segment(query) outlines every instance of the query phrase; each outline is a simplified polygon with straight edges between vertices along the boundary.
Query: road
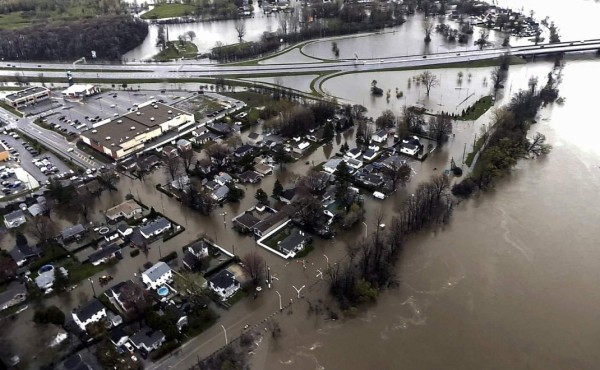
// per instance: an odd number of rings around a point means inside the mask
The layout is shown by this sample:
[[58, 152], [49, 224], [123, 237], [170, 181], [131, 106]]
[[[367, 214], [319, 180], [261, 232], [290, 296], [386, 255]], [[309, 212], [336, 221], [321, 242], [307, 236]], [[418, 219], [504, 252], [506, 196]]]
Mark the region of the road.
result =
[[53, 77], [65, 77], [65, 70], [73, 70], [78, 78], [95, 79], [111, 79], [142, 80], [163, 79], [184, 80], [192, 78], [224, 76], [283, 75], [297, 73], [305, 74], [319, 72], [354, 72], [375, 71], [388, 69], [409, 68], [492, 59], [507, 54], [515, 56], [532, 56], [560, 52], [594, 51], [600, 49], [600, 40], [587, 40], [585, 41], [572, 41], [553, 44], [542, 44], [531, 46], [515, 47], [454, 52], [373, 59], [346, 60], [308, 63], [257, 65], [203, 65], [188, 63], [101, 65], [90, 64], [73, 66], [67, 63], [47, 63], [39, 64], [18, 62], [16, 68], [6, 68], [0, 70], [0, 75], [14, 76], [16, 70], [25, 76], [37, 77], [41, 71], [46, 78]]
[[99, 168], [103, 164], [93, 159], [90, 159], [88, 155], [77, 148], [74, 144], [67, 141], [65, 137], [52, 131], [43, 128], [33, 122], [38, 116], [33, 116], [24, 118], [18, 117], [10, 112], [0, 108], [0, 117], [7, 122], [7, 128], [16, 130], [35, 139], [39, 142], [47, 147], [51, 150], [72, 161], [85, 169], [92, 168]]

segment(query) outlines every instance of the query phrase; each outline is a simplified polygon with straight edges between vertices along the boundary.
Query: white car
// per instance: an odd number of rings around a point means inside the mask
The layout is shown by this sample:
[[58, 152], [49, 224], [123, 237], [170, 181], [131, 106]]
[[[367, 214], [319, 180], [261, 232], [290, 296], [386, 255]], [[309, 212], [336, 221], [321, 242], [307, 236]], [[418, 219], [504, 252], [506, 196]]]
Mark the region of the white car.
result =
[[132, 343], [126, 342], [124, 345], [125, 348], [131, 353], [135, 352], [134, 351], [134, 349], [132, 345], [130, 344]]
[[68, 148], [67, 151], [68, 152], [73, 152], [74, 150], [74, 148], [70, 147], [72, 148]]

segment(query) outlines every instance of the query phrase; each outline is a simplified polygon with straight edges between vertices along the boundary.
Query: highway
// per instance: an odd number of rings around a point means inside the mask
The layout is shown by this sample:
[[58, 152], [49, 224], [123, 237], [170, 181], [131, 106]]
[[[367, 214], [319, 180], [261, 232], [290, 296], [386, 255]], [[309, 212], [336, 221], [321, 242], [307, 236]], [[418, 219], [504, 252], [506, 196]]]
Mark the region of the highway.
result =
[[[501, 48], [444, 53], [372, 59], [347, 60], [307, 63], [260, 65], [213, 65], [186, 63], [104, 65], [96, 64], [75, 65], [68, 63], [52, 63], [14, 62], [6, 61], [7, 66], [0, 66], [0, 75], [13, 76], [17, 73], [29, 77], [37, 77], [42, 72], [46, 78], [64, 78], [66, 69], [73, 71], [78, 78], [94, 79], [137, 80], [187, 80], [193, 78], [209, 78], [219, 76], [240, 76], [304, 74], [313, 74], [317, 72], [342, 73], [377, 71], [392, 69], [425, 67], [444, 64], [463, 63], [497, 58], [503, 55], [508, 55], [525, 57], [562, 52], [600, 51], [600, 40], [596, 40], [570, 41], [553, 44], [542, 44], [531, 46]], [[0, 108], [0, 117], [7, 121], [10, 127], [29, 135], [63, 156], [69, 158], [84, 168], [100, 167], [102, 164], [93, 159], [66, 140], [63, 136], [34, 124], [35, 116], [20, 118], [5, 110]]]
[[0, 75], [13, 76], [18, 72], [24, 76], [37, 77], [41, 71], [46, 78], [51, 77], [65, 77], [65, 70], [71, 70], [78, 78], [95, 79], [112, 79], [143, 80], [162, 79], [183, 80], [194, 78], [223, 76], [225, 77], [263, 75], [309, 74], [319, 72], [360, 72], [404, 68], [412, 68], [445, 64], [460, 63], [497, 58], [506, 54], [525, 57], [563, 52], [576, 52], [600, 50], [600, 40], [587, 40], [583, 41], [572, 41], [553, 44], [542, 44], [530, 46], [478, 50], [407, 56], [371, 59], [345, 60], [308, 63], [253, 65], [220, 65], [187, 63], [139, 64], [103, 65], [98, 64], [74, 65], [67, 63], [7, 63], [18, 67], [0, 69]]

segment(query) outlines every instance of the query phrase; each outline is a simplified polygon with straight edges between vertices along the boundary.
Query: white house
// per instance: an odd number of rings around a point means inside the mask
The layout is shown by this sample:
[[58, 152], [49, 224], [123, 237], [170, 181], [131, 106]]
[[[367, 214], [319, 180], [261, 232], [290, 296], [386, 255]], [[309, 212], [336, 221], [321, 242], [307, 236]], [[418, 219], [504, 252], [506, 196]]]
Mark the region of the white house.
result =
[[376, 142], [381, 144], [382, 143], [386, 142], [388, 138], [388, 134], [387, 131], [382, 129], [375, 132], [371, 137], [371, 141]]
[[144, 238], [148, 239], [152, 237], [157, 236], [165, 232], [171, 228], [171, 224], [166, 218], [162, 217], [158, 217], [158, 218], [145, 225], [140, 228], [140, 232]]
[[84, 305], [78, 308], [73, 310], [72, 315], [74, 321], [78, 326], [81, 330], [85, 331], [87, 326], [92, 323], [98, 322], [103, 318], [107, 316], [106, 307], [98, 300], [94, 298], [90, 301]]
[[142, 273], [142, 281], [148, 288], [153, 289], [157, 289], [162, 286], [172, 281], [172, 271], [170, 267], [164, 262], [160, 261]]
[[8, 214], [4, 215], [4, 223], [7, 229], [8, 228], [15, 228], [27, 222], [26, 221], [26, 220], [24, 212], [20, 210], [15, 211]]
[[349, 150], [345, 153], [344, 157], [350, 159], [359, 159], [362, 153], [360, 149], [356, 148]]
[[333, 174], [334, 174], [336, 170], [338, 165], [342, 162], [342, 159], [340, 158], [332, 158], [323, 165], [323, 170], [328, 173]]
[[146, 352], [150, 352], [160, 347], [165, 341], [165, 337], [164, 333], [160, 330], [153, 331], [153, 330], [147, 327], [141, 329], [130, 338], [130, 340], [134, 347], [139, 350], [143, 348]]
[[142, 208], [135, 200], [131, 199], [107, 210], [105, 214], [109, 220], [113, 221], [121, 217], [128, 219], [135, 217], [142, 214]]
[[300, 143], [296, 146], [294, 147], [293, 151], [300, 154], [303, 153], [309, 146], [310, 148], [310, 143], [305, 141]]
[[233, 274], [227, 270], [223, 270], [218, 273], [209, 279], [209, 286], [212, 291], [219, 296], [219, 297], [223, 302], [235, 294], [240, 288], [240, 284], [235, 278], [234, 274]]
[[409, 143], [407, 144], [402, 144], [400, 151], [401, 153], [406, 154], [412, 156], [416, 155], [419, 151], [419, 147]]

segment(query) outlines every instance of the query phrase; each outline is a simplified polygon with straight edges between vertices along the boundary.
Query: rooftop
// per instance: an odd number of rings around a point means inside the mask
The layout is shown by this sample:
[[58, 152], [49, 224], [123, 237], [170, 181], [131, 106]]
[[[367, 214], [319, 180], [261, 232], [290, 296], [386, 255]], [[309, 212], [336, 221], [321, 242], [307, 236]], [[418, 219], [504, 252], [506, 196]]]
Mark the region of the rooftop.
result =
[[106, 217], [110, 218], [114, 218], [119, 215], [124, 214], [129, 214], [134, 210], [142, 208], [135, 200], [129, 199], [120, 204], [106, 210]]
[[218, 288], [225, 289], [237, 283], [237, 281], [232, 273], [227, 270], [222, 270], [209, 279], [210, 283]]
[[61, 233], [61, 235], [63, 239], [68, 239], [85, 231], [85, 229], [82, 224], [77, 224], [64, 229]]
[[294, 228], [288, 236], [280, 242], [278, 246], [283, 252], [288, 253], [292, 251], [301, 244], [309, 237], [302, 231], [296, 228]]
[[90, 263], [94, 263], [98, 261], [100, 261], [113, 255], [118, 251], [121, 249], [115, 244], [113, 243], [111, 244], [103, 247], [98, 250], [90, 255], [89, 258]]
[[148, 327], [144, 327], [129, 338], [138, 348], [141, 344], [145, 344], [146, 347], [152, 347], [154, 344], [163, 340], [165, 336], [161, 330], [153, 331]]
[[50, 92], [47, 88], [39, 86], [33, 86], [35, 87], [30, 87], [5, 96], [5, 99], [13, 101], [19, 99], [30, 96], [45, 92]]
[[25, 217], [25, 215], [22, 210], [17, 210], [5, 215], [4, 214], [4, 218], [7, 222], [11, 222]]
[[169, 221], [163, 217], [158, 217], [158, 218], [151, 222], [140, 228], [140, 231], [145, 235], [150, 235], [159, 230], [170, 225]]
[[104, 306], [98, 299], [94, 298], [82, 306], [74, 310], [74, 314], [78, 317], [81, 322], [84, 322], [92, 318], [92, 316], [106, 308]]
[[115, 118], [104, 124], [83, 132], [82, 135], [96, 141], [101, 145], [108, 146], [113, 143], [117, 144], [129, 140], [145, 131], [155, 130], [162, 124], [169, 121], [179, 115], [189, 115], [186, 112], [161, 103], [155, 103], [142, 106], [137, 110]]
[[147, 270], [142, 273], [147, 276], [151, 281], [155, 281], [157, 280], [165, 274], [172, 270], [171, 269], [165, 262], [159, 261], [161, 262], [158, 262]]

